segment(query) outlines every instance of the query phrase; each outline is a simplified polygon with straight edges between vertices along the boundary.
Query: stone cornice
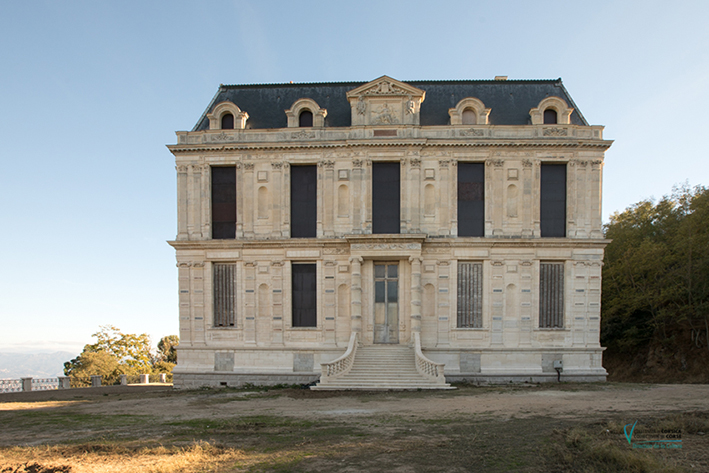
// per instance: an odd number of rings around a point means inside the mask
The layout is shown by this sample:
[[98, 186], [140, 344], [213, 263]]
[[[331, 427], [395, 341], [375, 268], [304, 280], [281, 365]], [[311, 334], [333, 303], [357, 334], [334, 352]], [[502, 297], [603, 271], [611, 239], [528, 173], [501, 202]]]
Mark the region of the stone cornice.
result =
[[206, 152], [220, 152], [254, 150], [287, 150], [310, 149], [339, 149], [363, 147], [406, 147], [417, 146], [430, 148], [449, 147], [459, 148], [486, 147], [503, 148], [507, 147], [520, 148], [552, 148], [575, 149], [596, 149], [606, 151], [612, 144], [613, 140], [593, 141], [517, 141], [481, 140], [474, 142], [460, 142], [462, 143], [412, 139], [405, 141], [384, 141], [376, 140], [350, 141], [342, 143], [296, 143], [268, 144], [208, 146], [200, 145], [166, 145], [173, 154], [184, 153], [202, 154]]
[[422, 243], [427, 248], [476, 248], [480, 249], [507, 248], [561, 248], [565, 249], [586, 248], [603, 248], [612, 241], [608, 239], [543, 238], [473, 238], [461, 237], [439, 238], [427, 238], [422, 234], [408, 234], [390, 235], [372, 234], [358, 235], [348, 235], [342, 238], [315, 238], [311, 239], [291, 238], [264, 240], [260, 239], [246, 240], [174, 240], [166, 242], [178, 250], [227, 249], [289, 249], [348, 248], [353, 243], [393, 243], [416, 242]]

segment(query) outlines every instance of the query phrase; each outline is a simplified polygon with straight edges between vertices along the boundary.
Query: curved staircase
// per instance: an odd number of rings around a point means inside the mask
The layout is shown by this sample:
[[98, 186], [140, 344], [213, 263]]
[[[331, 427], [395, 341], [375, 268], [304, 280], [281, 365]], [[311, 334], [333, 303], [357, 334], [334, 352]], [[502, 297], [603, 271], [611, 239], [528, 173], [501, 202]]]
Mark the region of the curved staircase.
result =
[[422, 358], [432, 365], [434, 370], [438, 367], [440, 371], [440, 375], [423, 375], [417, 367], [417, 356], [415, 348], [403, 345], [374, 345], [370, 346], [359, 347], [354, 350], [349, 350], [341, 359], [346, 357], [351, 352], [353, 359], [350, 365], [340, 373], [330, 376], [326, 375], [326, 366], [323, 365], [323, 375], [319, 383], [309, 389], [316, 390], [407, 390], [430, 389], [456, 389], [446, 382], [442, 375], [442, 366], [428, 361], [421, 354]]

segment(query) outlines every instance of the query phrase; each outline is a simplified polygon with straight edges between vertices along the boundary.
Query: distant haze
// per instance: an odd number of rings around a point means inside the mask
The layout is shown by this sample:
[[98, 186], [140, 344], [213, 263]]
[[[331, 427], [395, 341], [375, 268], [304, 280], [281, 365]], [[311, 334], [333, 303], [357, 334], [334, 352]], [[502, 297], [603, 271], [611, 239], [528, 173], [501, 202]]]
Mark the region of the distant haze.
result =
[[79, 354], [65, 351], [58, 351], [51, 353], [14, 353], [0, 352], [0, 379], [15, 379], [23, 377], [45, 378], [63, 376], [63, 363], [76, 357]]

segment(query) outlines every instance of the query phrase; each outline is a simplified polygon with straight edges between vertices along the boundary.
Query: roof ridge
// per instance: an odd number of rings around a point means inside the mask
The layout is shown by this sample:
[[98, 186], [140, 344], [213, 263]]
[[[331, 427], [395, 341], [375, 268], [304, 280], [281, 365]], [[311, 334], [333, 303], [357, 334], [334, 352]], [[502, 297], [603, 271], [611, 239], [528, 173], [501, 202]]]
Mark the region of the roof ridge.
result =
[[[407, 83], [432, 84], [450, 84], [473, 83], [497, 83], [501, 84], [508, 83], [561, 83], [561, 78], [555, 79], [508, 79], [504, 80], [488, 79], [467, 79], [445, 80], [432, 79], [428, 80], [400, 80], [399, 82]], [[237, 84], [220, 84], [220, 89], [235, 88], [268, 87], [275, 87], [320, 86], [335, 85], [339, 86], [348, 85], [361, 85], [372, 81], [334, 81], [332, 82], [300, 82], [278, 83], [259, 83]]]

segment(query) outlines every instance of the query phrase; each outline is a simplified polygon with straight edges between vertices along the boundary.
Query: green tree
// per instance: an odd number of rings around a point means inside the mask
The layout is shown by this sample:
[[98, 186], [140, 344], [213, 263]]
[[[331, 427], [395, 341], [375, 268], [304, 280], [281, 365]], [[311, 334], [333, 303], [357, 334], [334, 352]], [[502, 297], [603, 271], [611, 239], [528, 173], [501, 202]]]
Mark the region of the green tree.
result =
[[158, 357], [160, 361], [164, 361], [175, 364], [177, 363], [177, 351], [176, 349], [179, 344], [179, 337], [176, 335], [171, 335], [163, 337], [159, 342], [157, 346], [158, 352]]
[[91, 345], [87, 345], [91, 351], [103, 351], [115, 357], [118, 361], [124, 374], [138, 374], [151, 372], [151, 368], [152, 362], [150, 337], [145, 333], [140, 335], [123, 333], [117, 327], [110, 325], [100, 326], [100, 330], [91, 336], [96, 338], [97, 342]]
[[84, 351], [74, 359], [68, 362], [64, 363], [64, 374], [73, 378], [87, 378], [93, 375], [101, 375], [103, 384], [114, 384], [119, 378], [121, 371], [118, 362], [115, 357], [103, 351], [87, 351], [85, 346]]
[[606, 228], [606, 237], [613, 240], [606, 249], [603, 273], [603, 320], [602, 344], [620, 351], [630, 351], [653, 340], [671, 345], [677, 343], [690, 343], [697, 347], [706, 346], [709, 338], [709, 189], [699, 186], [692, 188], [685, 185], [673, 189], [673, 194], [665, 197], [656, 203], [646, 200], [612, 216]]

